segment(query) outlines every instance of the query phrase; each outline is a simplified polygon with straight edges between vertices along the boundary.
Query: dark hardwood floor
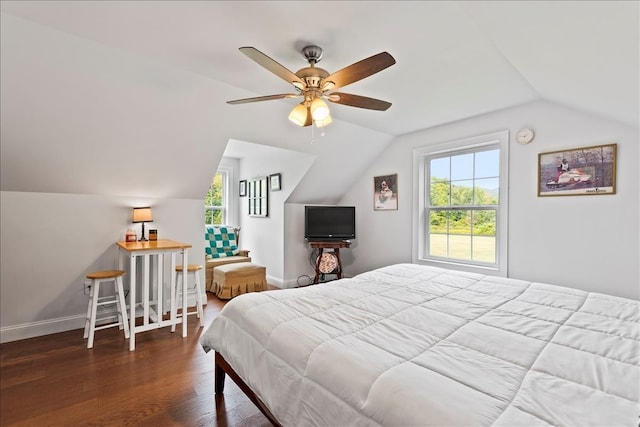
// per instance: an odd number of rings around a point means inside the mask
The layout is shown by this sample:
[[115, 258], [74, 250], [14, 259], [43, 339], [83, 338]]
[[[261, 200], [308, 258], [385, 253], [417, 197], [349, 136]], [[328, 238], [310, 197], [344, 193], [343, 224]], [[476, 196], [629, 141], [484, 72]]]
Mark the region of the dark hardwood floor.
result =
[[227, 375], [224, 395], [214, 396], [214, 352], [205, 353], [199, 343], [199, 338], [225, 303], [208, 293], [208, 303], [205, 308], [205, 328], [199, 328], [196, 316], [189, 316], [188, 337], [182, 338], [179, 328], [174, 334], [167, 328], [136, 334], [136, 351], [128, 351], [128, 342], [116, 327], [96, 332], [93, 349], [87, 349], [82, 329], [8, 343], [0, 344], [0, 426], [117, 426], [126, 425], [147, 426], [267, 426], [271, 425]]

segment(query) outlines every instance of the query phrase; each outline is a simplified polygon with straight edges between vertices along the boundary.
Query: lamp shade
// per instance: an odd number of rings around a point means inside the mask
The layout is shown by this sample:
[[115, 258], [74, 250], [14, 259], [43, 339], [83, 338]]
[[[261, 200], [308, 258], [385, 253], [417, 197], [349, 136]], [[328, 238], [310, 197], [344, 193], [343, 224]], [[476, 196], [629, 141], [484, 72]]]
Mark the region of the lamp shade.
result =
[[307, 118], [307, 109], [304, 104], [305, 103], [301, 103], [294, 107], [287, 118], [294, 123], [299, 126], [304, 126]]
[[141, 207], [139, 208], [133, 208], [133, 218], [132, 222], [134, 223], [147, 222], [153, 222], [152, 212], [150, 207]]
[[327, 104], [321, 98], [315, 97], [311, 103], [310, 109], [314, 121], [321, 121], [325, 119], [329, 116], [329, 109]]
[[332, 119], [330, 115], [326, 115], [328, 116], [323, 120], [316, 120], [315, 123], [318, 128], [320, 128], [329, 125], [332, 121]]

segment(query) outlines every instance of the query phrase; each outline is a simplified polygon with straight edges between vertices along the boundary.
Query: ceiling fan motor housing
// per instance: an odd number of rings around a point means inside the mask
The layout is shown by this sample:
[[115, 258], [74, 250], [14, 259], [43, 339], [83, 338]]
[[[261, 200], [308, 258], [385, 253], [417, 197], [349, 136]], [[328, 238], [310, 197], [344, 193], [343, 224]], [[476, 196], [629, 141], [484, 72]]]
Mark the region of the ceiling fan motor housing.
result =
[[303, 56], [307, 59], [307, 61], [311, 63], [312, 61], [315, 63], [319, 62], [322, 58], [323, 53], [323, 49], [318, 46], [312, 45], [303, 48], [302, 51]]
[[307, 67], [299, 70], [295, 74], [306, 83], [307, 88], [319, 88], [322, 80], [330, 75], [327, 71], [321, 68], [317, 67]]

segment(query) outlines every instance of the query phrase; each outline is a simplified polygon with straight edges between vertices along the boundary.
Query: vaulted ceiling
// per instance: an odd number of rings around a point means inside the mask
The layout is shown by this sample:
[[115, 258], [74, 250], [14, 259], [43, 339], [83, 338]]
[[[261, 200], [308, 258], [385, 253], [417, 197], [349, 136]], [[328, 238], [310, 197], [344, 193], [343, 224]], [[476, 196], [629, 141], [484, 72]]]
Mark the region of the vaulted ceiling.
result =
[[336, 116], [385, 133], [398, 135], [540, 98], [608, 116], [638, 125], [638, 3], [633, 1], [546, 1], [467, 2], [371, 1], [280, 1], [229, 2], [149, 1], [132, 2], [56, 1], [2, 2], [2, 10], [78, 36], [160, 60], [229, 84], [259, 96], [290, 91], [291, 87], [239, 53], [237, 48], [249, 45], [259, 49], [293, 71], [307, 65], [299, 50], [307, 44], [317, 44], [325, 50], [322, 67], [332, 72], [381, 51], [389, 51], [398, 64], [377, 75], [350, 86], [346, 91], [387, 100], [394, 105], [387, 113], [379, 113], [339, 106], [334, 108]]
[[[198, 121], [203, 140], [209, 138], [205, 115], [216, 115], [234, 123], [239, 132], [226, 131], [223, 138], [241, 138], [248, 123], [262, 126], [261, 117], [275, 113], [285, 117], [293, 101], [268, 101], [256, 104], [228, 106], [225, 100], [290, 92], [292, 87], [237, 51], [240, 46], [254, 46], [294, 72], [307, 65], [299, 50], [307, 44], [317, 44], [325, 50], [319, 66], [332, 72], [384, 50], [392, 54], [398, 63], [383, 71], [346, 87], [342, 91], [386, 100], [394, 104], [386, 113], [330, 104], [333, 118], [348, 125], [340, 140], [362, 131], [366, 140], [376, 140], [371, 148], [379, 151], [392, 137], [541, 99], [639, 127], [639, 10], [637, 1], [505, 1], [370, 1], [141, 1], [119, 2], [81, 1], [2, 1], [2, 15], [17, 28], [27, 21], [49, 29], [37, 33], [44, 38], [49, 30], [72, 36], [66, 43], [65, 55], [26, 60], [20, 57], [21, 45], [42, 44], [35, 32], [3, 30], [3, 79], [2, 122], [11, 128], [18, 115], [13, 111], [28, 91], [27, 79], [34, 77], [33, 87], [47, 93], [43, 79], [55, 82], [60, 68], [95, 67], [97, 72], [112, 72], [110, 79], [127, 67], [128, 83], [136, 72], [142, 85], [170, 86], [179, 104], [182, 90], [197, 90], [203, 78], [216, 83], [197, 100], [187, 99], [184, 105], [189, 108], [203, 107]], [[140, 65], [143, 61], [196, 76], [193, 87], [177, 87], [175, 81]], [[109, 99], [98, 104], [113, 102], [111, 109], [101, 105], [102, 125], [123, 120], [117, 110], [131, 108], [130, 100], [123, 99], [121, 104]], [[50, 62], [51, 70], [31, 76], [23, 71], [30, 60], [34, 69]], [[116, 95], [107, 88], [91, 87], [93, 100]], [[16, 143], [16, 130], [3, 131], [2, 145]], [[158, 134], [140, 135], [140, 139], [162, 138], [167, 129]], [[168, 111], [154, 120], [161, 121], [175, 112]], [[9, 151], [18, 160], [27, 154]], [[82, 56], [74, 59], [75, 42]], [[135, 157], [152, 146], [131, 152]], [[5, 97], [4, 91], [11, 86], [13, 91]], [[86, 54], [88, 44], [95, 55]], [[205, 153], [214, 157], [220, 154], [212, 151]], [[42, 52], [51, 52], [50, 47], [42, 47]], [[108, 65], [115, 58], [122, 63]]]

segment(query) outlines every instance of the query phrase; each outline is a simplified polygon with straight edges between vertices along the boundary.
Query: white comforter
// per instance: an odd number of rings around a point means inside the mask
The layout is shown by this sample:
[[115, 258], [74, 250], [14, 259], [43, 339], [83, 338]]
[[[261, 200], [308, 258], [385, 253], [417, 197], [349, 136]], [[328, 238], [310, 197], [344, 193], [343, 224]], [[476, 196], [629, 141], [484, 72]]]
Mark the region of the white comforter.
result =
[[300, 289], [280, 290], [242, 295], [227, 303], [200, 340], [206, 351], [213, 349], [219, 352], [262, 400], [284, 426], [359, 426], [364, 425], [407, 426], [453, 425], [462, 426], [499, 425], [637, 426], [640, 414], [640, 302], [551, 285], [453, 271], [410, 264], [399, 264], [364, 273], [355, 277]]

